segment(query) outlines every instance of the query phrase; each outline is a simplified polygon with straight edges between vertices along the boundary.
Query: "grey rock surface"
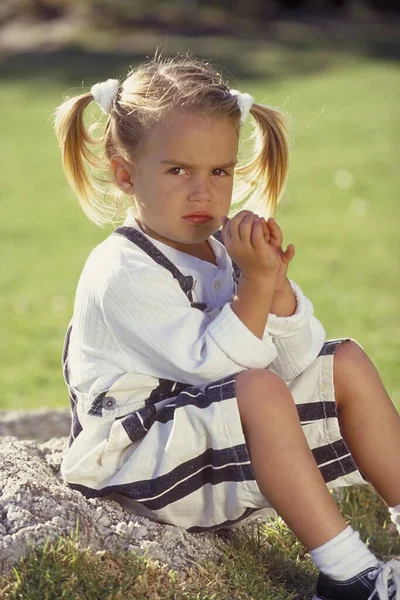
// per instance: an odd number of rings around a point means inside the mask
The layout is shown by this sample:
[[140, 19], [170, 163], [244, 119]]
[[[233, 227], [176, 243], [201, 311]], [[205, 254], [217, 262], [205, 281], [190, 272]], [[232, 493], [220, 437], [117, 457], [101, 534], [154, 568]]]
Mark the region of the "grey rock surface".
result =
[[[135, 551], [185, 574], [185, 569], [208, 560], [217, 560], [221, 553], [216, 544], [216, 533], [191, 534], [179, 527], [157, 523], [127, 510], [111, 499], [87, 499], [77, 491], [71, 489], [61, 480], [60, 469], [62, 458], [67, 446], [70, 424], [69, 410], [41, 410], [30, 412], [0, 412], [0, 572], [10, 567], [27, 554], [30, 545], [43, 546], [46, 540], [56, 541], [61, 537], [71, 536], [79, 541], [81, 546], [96, 551], [121, 549]], [[240, 526], [246, 529], [254, 526], [266, 517], [251, 517]], [[333, 494], [339, 498], [344, 491], [340, 489]], [[225, 537], [232, 533], [225, 529]]]
[[4, 570], [26, 554], [29, 543], [41, 546], [47, 538], [55, 541], [61, 536], [73, 535], [77, 530], [81, 546], [95, 550], [130, 549], [142, 554], [147, 550], [147, 556], [179, 571], [196, 563], [217, 558], [221, 552], [216, 548], [212, 533], [190, 534], [182, 528], [157, 523], [129, 512], [110, 499], [87, 499], [80, 493], [71, 489], [61, 480], [59, 472], [61, 460], [67, 444], [67, 438], [54, 438], [42, 443], [35, 440], [23, 440], [9, 436], [0, 438], [0, 570]]
[[0, 436], [14, 436], [25, 439], [37, 439], [43, 441], [56, 437], [64, 437], [69, 435], [71, 420], [69, 408], [50, 410], [43, 408], [32, 411], [0, 411]]

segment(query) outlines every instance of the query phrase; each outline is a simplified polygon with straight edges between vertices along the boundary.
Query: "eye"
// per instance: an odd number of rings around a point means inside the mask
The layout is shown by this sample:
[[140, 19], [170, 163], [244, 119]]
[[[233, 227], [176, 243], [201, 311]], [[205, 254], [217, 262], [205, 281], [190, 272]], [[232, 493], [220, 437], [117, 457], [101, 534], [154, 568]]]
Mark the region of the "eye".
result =
[[219, 168], [217, 168], [212, 171], [213, 174], [218, 176], [225, 175], [229, 175], [229, 174], [226, 170]]
[[179, 175], [179, 171], [185, 171], [185, 169], [180, 167], [174, 167], [170, 169], [169, 169], [168, 173], [170, 173], [174, 175]]

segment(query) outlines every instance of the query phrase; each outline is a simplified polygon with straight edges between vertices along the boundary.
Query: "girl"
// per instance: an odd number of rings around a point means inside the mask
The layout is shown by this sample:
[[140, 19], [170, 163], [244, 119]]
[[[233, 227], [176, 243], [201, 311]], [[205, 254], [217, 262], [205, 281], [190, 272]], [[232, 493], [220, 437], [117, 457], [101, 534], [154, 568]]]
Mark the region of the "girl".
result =
[[[88, 217], [100, 224], [115, 219], [117, 202], [107, 204], [95, 170], [109, 170], [113, 184], [130, 207], [125, 222], [91, 252], [81, 275], [63, 354], [64, 375], [71, 396], [72, 430], [61, 473], [67, 483], [89, 497], [110, 496], [143, 516], [198, 532], [243, 524], [250, 515], [259, 516], [274, 508], [306, 547], [320, 572], [315, 600], [400, 599], [400, 561], [379, 562], [339, 513], [328, 489], [370, 481], [387, 504], [400, 530], [400, 419], [368, 357], [357, 343], [349, 339], [325, 341], [325, 331], [313, 313], [313, 305], [286, 273], [296, 251], [291, 244], [283, 251], [281, 230], [275, 220], [256, 216], [272, 214], [286, 182], [288, 163], [287, 135], [282, 114], [229, 87], [209, 65], [188, 57], [156, 57], [129, 73], [123, 83], [111, 79], [93, 86], [91, 91], [65, 101], [56, 111], [55, 126], [67, 178]], [[250, 112], [255, 122], [253, 154], [245, 165], [237, 162], [240, 127]], [[83, 122], [84, 112], [93, 99], [108, 116], [100, 141], [91, 137]], [[246, 208], [236, 211], [235, 194]]]

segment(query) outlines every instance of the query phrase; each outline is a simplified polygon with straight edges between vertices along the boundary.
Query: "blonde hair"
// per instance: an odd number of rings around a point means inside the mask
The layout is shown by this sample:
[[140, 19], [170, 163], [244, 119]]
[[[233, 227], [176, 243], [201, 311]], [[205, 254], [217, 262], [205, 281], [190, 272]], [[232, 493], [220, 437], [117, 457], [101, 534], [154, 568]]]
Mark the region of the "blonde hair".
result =
[[[139, 147], [147, 138], [153, 127], [161, 117], [173, 108], [180, 107], [209, 115], [215, 115], [231, 119], [239, 126], [240, 112], [236, 97], [230, 94], [229, 88], [219, 73], [207, 63], [186, 55], [167, 57], [156, 52], [155, 57], [130, 71], [119, 87], [105, 125], [100, 122], [94, 123], [88, 130], [84, 123], [85, 111], [93, 99], [92, 93], [88, 92], [66, 100], [55, 111], [54, 127], [62, 154], [62, 162], [66, 178], [79, 200], [83, 210], [92, 221], [101, 226], [121, 218], [132, 201], [116, 186], [111, 169], [110, 158], [116, 154], [131, 163]], [[283, 112], [254, 102], [249, 113], [254, 117], [250, 159], [236, 166], [232, 201], [230, 215], [234, 214], [239, 205], [265, 216], [274, 214], [287, 180], [289, 156], [287, 131]], [[99, 127], [103, 129], [96, 139], [91, 133]]]

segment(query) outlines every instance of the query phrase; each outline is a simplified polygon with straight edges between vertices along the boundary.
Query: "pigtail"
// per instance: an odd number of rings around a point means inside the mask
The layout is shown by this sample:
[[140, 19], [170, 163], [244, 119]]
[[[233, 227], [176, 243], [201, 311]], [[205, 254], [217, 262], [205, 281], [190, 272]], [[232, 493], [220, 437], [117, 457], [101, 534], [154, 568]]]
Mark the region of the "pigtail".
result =
[[289, 161], [288, 135], [284, 115], [279, 111], [267, 106], [253, 103], [250, 112], [256, 120], [252, 138], [254, 151], [250, 162], [237, 167], [236, 174], [241, 184], [240, 194], [248, 199], [244, 205], [258, 214], [271, 215], [275, 213], [279, 199], [283, 192], [287, 181]]
[[76, 195], [84, 212], [94, 223], [101, 225], [108, 221], [104, 214], [104, 207], [99, 203], [98, 196], [100, 189], [89, 174], [86, 163], [95, 168], [100, 169], [103, 165], [102, 160], [91, 151], [90, 147], [98, 146], [103, 144], [103, 140], [93, 138], [85, 126], [83, 118], [85, 110], [93, 99], [93, 94], [89, 92], [70, 99], [59, 106], [55, 111], [54, 128], [62, 154], [62, 164], [67, 181]]

